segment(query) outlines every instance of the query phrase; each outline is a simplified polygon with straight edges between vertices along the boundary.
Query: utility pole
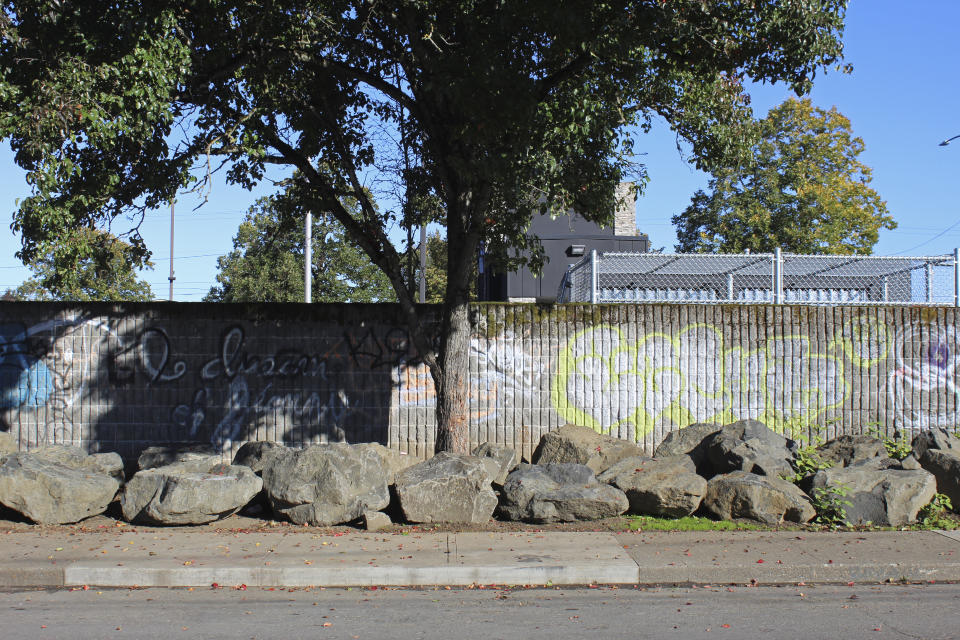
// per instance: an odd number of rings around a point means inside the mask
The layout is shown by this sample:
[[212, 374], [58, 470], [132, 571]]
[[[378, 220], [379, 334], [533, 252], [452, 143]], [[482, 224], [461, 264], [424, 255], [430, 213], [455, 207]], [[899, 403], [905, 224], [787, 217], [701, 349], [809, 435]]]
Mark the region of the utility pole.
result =
[[174, 296], [174, 283], [175, 279], [174, 270], [174, 200], [171, 200], [170, 205], [170, 263], [168, 280], [169, 282], [169, 301], [173, 302]]

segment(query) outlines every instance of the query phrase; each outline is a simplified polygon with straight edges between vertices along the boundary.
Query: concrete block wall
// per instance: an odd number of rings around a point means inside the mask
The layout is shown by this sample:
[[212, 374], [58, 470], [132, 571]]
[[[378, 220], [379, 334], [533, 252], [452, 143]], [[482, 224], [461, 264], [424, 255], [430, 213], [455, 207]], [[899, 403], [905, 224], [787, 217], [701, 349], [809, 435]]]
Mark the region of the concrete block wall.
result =
[[[650, 452], [668, 432], [695, 422], [725, 422], [754, 417], [789, 435], [831, 437], [842, 432], [912, 430], [957, 424], [959, 347], [954, 309], [854, 307], [657, 305], [532, 305], [484, 304], [474, 306], [475, 330], [471, 346], [470, 439], [508, 444], [529, 456], [543, 433], [570, 421], [643, 444]], [[117, 451], [129, 459], [151, 444], [214, 444], [228, 457], [247, 440], [272, 440], [294, 445], [335, 441], [377, 441], [416, 457], [428, 457], [433, 451], [435, 394], [430, 374], [415, 354], [394, 305], [296, 305], [0, 303], [0, 429], [14, 433], [22, 449], [55, 442], [76, 444], [92, 451]]]

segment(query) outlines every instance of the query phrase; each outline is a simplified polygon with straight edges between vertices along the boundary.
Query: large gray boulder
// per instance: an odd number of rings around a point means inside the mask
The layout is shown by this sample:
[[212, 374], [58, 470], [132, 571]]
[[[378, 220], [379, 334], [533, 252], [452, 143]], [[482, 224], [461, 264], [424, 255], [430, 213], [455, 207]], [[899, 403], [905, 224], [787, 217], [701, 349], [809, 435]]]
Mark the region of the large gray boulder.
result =
[[721, 429], [721, 425], [713, 423], [694, 423], [678, 430], [669, 432], [655, 450], [654, 457], [661, 458], [671, 457], [679, 455], [688, 455], [694, 462], [697, 472], [705, 476], [713, 475], [707, 454], [707, 446], [711, 437]]
[[940, 428], [922, 432], [913, 439], [913, 454], [922, 467], [936, 477], [937, 491], [948, 496], [955, 510], [960, 510], [960, 440], [945, 429]]
[[583, 464], [591, 468], [594, 473], [601, 473], [621, 459], [643, 455], [643, 449], [632, 443], [607, 435], [601, 434], [588, 427], [572, 425], [568, 424], [545, 434], [541, 439], [532, 457], [535, 464], [563, 463], [574, 463]]
[[476, 447], [470, 454], [481, 459], [487, 467], [494, 485], [502, 486], [508, 475], [519, 464], [519, 456], [515, 450], [504, 445], [487, 442]]
[[614, 485], [625, 493], [629, 501], [631, 513], [677, 518], [692, 514], [700, 506], [708, 482], [695, 472], [694, 461], [686, 454], [661, 458], [630, 458], [622, 460], [599, 476], [597, 480]]
[[284, 515], [295, 523], [328, 526], [357, 520], [368, 510], [376, 511], [388, 506], [390, 499], [388, 483], [389, 478], [380, 455], [370, 447], [340, 443], [312, 445], [302, 450], [291, 450], [278, 457], [262, 471], [264, 489], [274, 511]]
[[477, 523], [489, 521], [497, 504], [497, 499], [491, 487], [491, 480], [488, 469], [481, 459], [473, 456], [443, 452], [428, 460], [408, 468], [397, 475], [395, 487], [404, 516], [408, 522], [466, 522]]
[[123, 518], [130, 522], [155, 525], [183, 525], [208, 523], [231, 515], [249, 503], [261, 490], [263, 482], [248, 466], [220, 464], [213, 456], [202, 459], [187, 460], [167, 465], [138, 471], [127, 483], [121, 496]]
[[387, 447], [379, 443], [360, 443], [352, 445], [355, 450], [362, 451], [370, 450], [380, 458], [383, 467], [387, 474], [389, 486], [395, 483], [396, 475], [405, 469], [421, 462], [417, 457], [402, 453], [396, 450]]
[[18, 452], [19, 448], [16, 440], [11, 432], [0, 432], [0, 460], [6, 455]]
[[911, 443], [914, 454], [919, 460], [927, 450], [932, 449], [957, 452], [960, 451], [960, 439], [944, 428], [935, 428], [922, 431], [916, 435]]
[[845, 508], [845, 522], [850, 525], [870, 523], [879, 526], [902, 526], [916, 521], [918, 511], [932, 499], [936, 492], [936, 478], [925, 470], [906, 470], [886, 467], [882, 462], [869, 460], [863, 463], [842, 468], [823, 469], [814, 476], [811, 486], [811, 495], [815, 495], [818, 490], [833, 489], [841, 499], [851, 502]]
[[120, 484], [119, 479], [100, 469], [96, 463], [77, 457], [66, 457], [62, 460], [54, 460], [24, 452], [7, 454], [0, 465], [0, 503], [22, 514], [34, 522], [41, 524], [61, 524], [77, 522], [85, 518], [103, 513], [118, 491]]
[[627, 510], [629, 503], [624, 493], [615, 487], [598, 482], [592, 470], [585, 465], [573, 463], [551, 463], [543, 465], [522, 464], [508, 476], [503, 486], [498, 514], [508, 519], [541, 523], [592, 520], [619, 515]]
[[793, 484], [780, 478], [759, 475], [743, 471], [736, 471], [728, 474], [715, 476], [708, 482], [702, 505], [712, 514], [723, 520], [738, 518], [752, 519], [767, 524], [777, 524], [783, 521], [804, 523], [813, 518], [816, 514], [808, 496]]
[[760, 422], [752, 420], [742, 420], [725, 426], [708, 439], [706, 446], [708, 457], [715, 473], [722, 474], [734, 471], [742, 471], [771, 477], [790, 476], [793, 472], [792, 462], [796, 447], [795, 443], [774, 432]]
[[859, 435], [842, 435], [817, 447], [816, 450], [822, 460], [837, 467], [850, 466], [874, 458], [887, 458], [888, 454], [882, 441], [874, 437], [863, 434]]
[[31, 456], [38, 460], [49, 462], [59, 463], [72, 468], [92, 471], [109, 475], [122, 482], [124, 475], [124, 465], [121, 456], [115, 452], [89, 454], [83, 449], [74, 445], [46, 445], [30, 452]]
[[263, 469], [270, 464], [279, 456], [293, 449], [276, 442], [270, 441], [250, 441], [240, 446], [233, 459], [232, 464], [246, 466], [258, 475], [262, 475]]
[[198, 462], [203, 465], [212, 457], [220, 458], [220, 451], [212, 446], [196, 444], [198, 445], [162, 445], [147, 447], [138, 458], [138, 468], [142, 470], [170, 465], [179, 462]]

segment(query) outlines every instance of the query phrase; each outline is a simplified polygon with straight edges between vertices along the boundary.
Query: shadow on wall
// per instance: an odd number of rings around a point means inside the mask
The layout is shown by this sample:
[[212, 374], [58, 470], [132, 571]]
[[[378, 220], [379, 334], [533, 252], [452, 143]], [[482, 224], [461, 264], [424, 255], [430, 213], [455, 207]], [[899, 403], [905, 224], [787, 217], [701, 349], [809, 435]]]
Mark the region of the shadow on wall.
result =
[[0, 308], [0, 419], [4, 428], [17, 436], [21, 449], [52, 443], [76, 444], [92, 451], [116, 451], [129, 461], [148, 445], [210, 445], [229, 456], [246, 440], [269, 440], [297, 446], [323, 442], [387, 442], [391, 408], [396, 406], [394, 383], [397, 368], [416, 362], [405, 330], [398, 329], [390, 305], [259, 306], [190, 304], [85, 304], [81, 307], [55, 303], [1, 303]]

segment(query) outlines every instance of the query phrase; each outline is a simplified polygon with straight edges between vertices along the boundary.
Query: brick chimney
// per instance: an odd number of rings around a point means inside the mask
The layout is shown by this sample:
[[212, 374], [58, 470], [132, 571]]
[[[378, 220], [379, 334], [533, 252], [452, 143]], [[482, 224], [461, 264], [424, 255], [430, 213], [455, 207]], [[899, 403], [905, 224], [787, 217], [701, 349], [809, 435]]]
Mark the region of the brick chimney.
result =
[[614, 227], [614, 235], [619, 236], [634, 236], [638, 235], [636, 223], [636, 201], [633, 182], [622, 182], [617, 187], [617, 199], [619, 203], [615, 212]]

